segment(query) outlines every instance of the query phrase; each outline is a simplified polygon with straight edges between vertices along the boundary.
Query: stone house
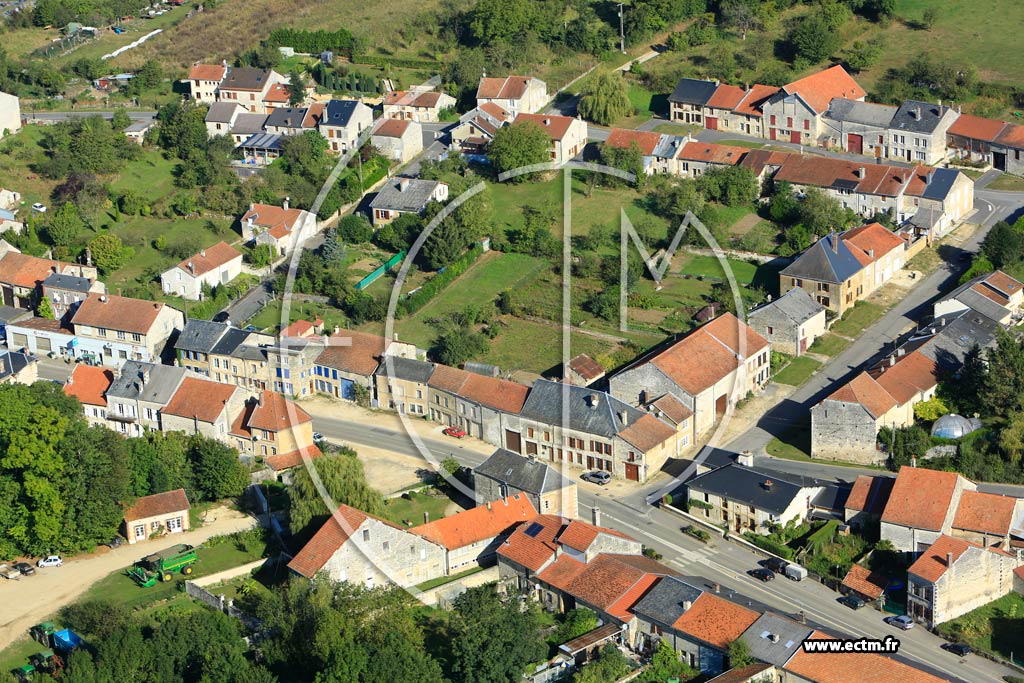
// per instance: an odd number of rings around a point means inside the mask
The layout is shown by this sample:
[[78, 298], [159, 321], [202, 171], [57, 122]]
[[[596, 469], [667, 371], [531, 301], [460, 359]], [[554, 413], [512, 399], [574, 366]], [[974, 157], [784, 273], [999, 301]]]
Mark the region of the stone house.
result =
[[858, 301], [866, 297], [875, 287], [875, 280], [849, 244], [839, 235], [831, 233], [819, 239], [779, 272], [779, 290], [784, 295], [792, 289], [804, 289], [817, 303], [841, 316]]
[[1014, 570], [1023, 563], [1018, 557], [998, 548], [985, 546], [962, 539], [941, 535], [927, 548], [908, 570], [907, 599], [907, 614], [930, 629], [960, 616], [1007, 594], [1013, 590]]
[[453, 97], [445, 93], [429, 91], [422, 92], [410, 91], [393, 91], [386, 94], [383, 99], [383, 117], [410, 120], [420, 122], [439, 122], [441, 111], [447, 109], [454, 109], [456, 102]]
[[189, 92], [191, 99], [201, 103], [213, 105], [217, 100], [218, 88], [228, 70], [227, 65], [202, 64], [196, 61], [191, 67], [188, 77]]
[[569, 519], [575, 519], [578, 514], [577, 484], [564, 476], [553, 467], [534, 458], [525, 457], [499, 447], [485, 461], [473, 469], [473, 485], [476, 503], [480, 505], [516, 495], [524, 495], [538, 512], [560, 516]]
[[976, 491], [976, 485], [957, 473], [903, 466], [899, 472], [881, 517], [881, 538], [892, 542], [896, 549], [917, 557], [942, 536], [951, 534], [958, 507], [964, 491]]
[[853, 595], [866, 602], [872, 602], [880, 599], [883, 595], [889, 581], [887, 577], [880, 572], [871, 570], [866, 567], [857, 564], [853, 564], [841, 583], [840, 591], [847, 595]]
[[[945, 683], [949, 680], [946, 676], [940, 677], [890, 656], [866, 652], [823, 652], [807, 653], [798, 645], [784, 664], [782, 678], [787, 683], [848, 683], [864, 681], [899, 681], [903, 683]], [[766, 632], [765, 640], [775, 635], [778, 641], [772, 646], [786, 652], [779, 645], [802, 641], [792, 641], [792, 636], [781, 637], [773, 631], [759, 632], [760, 625], [756, 622], [743, 638], [749, 642]], [[815, 640], [835, 640], [835, 637], [821, 631], [814, 631], [804, 638]], [[795, 634], [802, 635], [802, 629]], [[761, 658], [755, 653], [755, 658]]]
[[[362, 386], [366, 391], [366, 395], [372, 399], [375, 386], [374, 376], [383, 354], [393, 344], [383, 337], [366, 333], [346, 330], [327, 339], [327, 344], [316, 360], [314, 368], [314, 387], [316, 391], [338, 398], [352, 400], [356, 398], [356, 386]], [[402, 355], [407, 358], [416, 358], [416, 353]]]
[[826, 147], [835, 147], [850, 153], [882, 158], [886, 156], [888, 131], [890, 123], [897, 112], [896, 107], [842, 98], [836, 98], [831, 101], [828, 108], [822, 117], [822, 144]]
[[699, 125], [711, 130], [734, 131], [740, 134], [759, 137], [765, 137], [763, 106], [768, 99], [780, 91], [778, 87], [757, 84], [741, 87], [719, 83], [715, 81], [702, 81], [683, 78], [669, 97], [671, 120]]
[[124, 533], [129, 545], [146, 540], [155, 534], [167, 533], [171, 534], [184, 532], [190, 530], [190, 505], [184, 490], [180, 488], [170, 491], [138, 498], [131, 507], [126, 510], [124, 516]]
[[940, 103], [930, 103], [908, 100], [899, 107], [888, 127], [886, 158], [921, 164], [939, 164], [947, 157], [947, 132], [958, 116], [956, 111]]
[[273, 86], [284, 82], [286, 78], [272, 70], [247, 67], [228, 67], [217, 87], [217, 100], [223, 102], [234, 102], [239, 104], [251, 113], [260, 114], [269, 114], [274, 107], [268, 107], [266, 99], [268, 94]]
[[511, 125], [519, 125], [523, 123], [532, 123], [542, 128], [550, 136], [549, 160], [559, 166], [563, 165], [579, 155], [588, 142], [587, 123], [581, 119], [563, 116], [542, 114], [520, 114]]
[[98, 274], [95, 267], [62, 262], [36, 257], [22, 253], [5, 241], [0, 240], [0, 304], [15, 308], [34, 309], [44, 281], [52, 274], [59, 274], [85, 278], [95, 281]]
[[[740, 639], [747, 644], [753, 658], [757, 661], [765, 662], [783, 669], [800, 651], [802, 642], [813, 636], [814, 632], [812, 628], [780, 614], [765, 611], [744, 632]], [[787, 674], [783, 680], [789, 683], [792, 678]]]
[[240, 219], [242, 239], [245, 243], [268, 244], [274, 247], [279, 257], [286, 256], [291, 250], [316, 233], [318, 229], [316, 216], [308, 211], [290, 207], [287, 197], [282, 207], [264, 204], [251, 204], [249, 209]]
[[0, 139], [7, 135], [15, 134], [21, 130], [22, 125], [20, 105], [20, 99], [16, 96], [11, 94], [0, 92]]
[[204, 285], [211, 288], [228, 283], [242, 273], [242, 254], [236, 249], [222, 241], [186, 259], [161, 275], [161, 285], [165, 294], [176, 295], [189, 300], [201, 300]]
[[692, 124], [713, 129], [717, 128], [717, 122], [708, 126], [705, 120], [705, 106], [712, 96], [719, 85], [718, 81], [712, 81], [683, 78], [677, 84], [668, 98], [670, 107], [670, 120], [686, 124]]
[[107, 400], [106, 394], [114, 380], [113, 372], [109, 369], [87, 365], [76, 365], [73, 371], [64, 384], [64, 393], [79, 400], [82, 405], [87, 422], [92, 425], [102, 425], [106, 423]]
[[375, 372], [375, 394], [378, 406], [403, 414], [422, 417], [427, 415], [427, 409], [429, 404], [428, 383], [435, 369], [435, 364], [414, 359], [389, 356], [384, 355]]
[[102, 294], [106, 292], [106, 286], [98, 280], [92, 278], [53, 272], [42, 282], [42, 294], [50, 300], [51, 308], [56, 319], [60, 320], [73, 310], [91, 293]]
[[239, 117], [246, 110], [236, 102], [213, 102], [210, 106], [204, 120], [208, 135], [212, 137], [227, 135], [231, 133], [234, 126]]
[[256, 397], [246, 401], [232, 424], [227, 441], [248, 459], [259, 458], [272, 470], [279, 472], [301, 464], [305, 458], [315, 458], [321, 456], [321, 451], [314, 441], [313, 434], [312, 418], [304, 409], [280, 394], [265, 390]]
[[675, 154], [675, 160], [674, 173], [682, 177], [694, 178], [711, 169], [738, 165], [749, 151], [745, 148], [708, 142], [703, 142], [687, 138]]
[[70, 320], [77, 342], [76, 357], [90, 357], [95, 361], [108, 366], [119, 367], [129, 360], [150, 361], [159, 361], [166, 343], [173, 334], [184, 326], [184, 317], [181, 311], [162, 303], [112, 295], [91, 293], [78, 306]]
[[318, 126], [320, 134], [328, 140], [331, 151], [340, 153], [344, 153], [354, 148], [361, 133], [373, 125], [373, 114], [371, 108], [356, 100], [347, 100], [333, 99], [327, 102]]
[[543, 379], [535, 381], [518, 416], [508, 415], [500, 446], [512, 451], [552, 462], [606, 471], [616, 478], [644, 482], [658, 471], [667, 459], [678, 454], [678, 435], [673, 427], [653, 416], [602, 392]]
[[816, 481], [805, 481], [794, 475], [788, 480], [736, 464], [730, 464], [697, 476], [686, 483], [692, 514], [704, 517], [711, 523], [738, 533], [747, 531], [767, 535], [775, 524], [785, 526], [789, 522], [801, 523], [807, 517], [812, 500], [823, 491], [823, 485]]
[[486, 103], [464, 114], [449, 132], [453, 148], [468, 154], [484, 154], [488, 144], [492, 141], [497, 130], [511, 122], [514, 118], [511, 113], [492, 103]]
[[163, 409], [161, 415], [163, 432], [180, 431], [190, 434], [199, 434], [227, 443], [231, 443], [229, 435], [233, 416], [237, 415], [246, 399], [246, 393], [240, 388], [195, 377], [185, 377], [169, 402]]
[[786, 141], [806, 145], [815, 145], [823, 132], [822, 118], [832, 100], [837, 98], [862, 101], [867, 94], [839, 64], [785, 85], [776, 93], [767, 99], [762, 106], [763, 116], [767, 121], [765, 128], [769, 139]]
[[995, 158], [994, 143], [1005, 127], [1014, 125], [1000, 120], [984, 118], [957, 112], [960, 114], [947, 131], [947, 148], [952, 152], [954, 159], [967, 159], [971, 161], [978, 161], [994, 165], [997, 160], [1002, 162], [1003, 168], [998, 170], [1005, 170], [1005, 157]]
[[[277, 107], [270, 111], [264, 125], [264, 131], [270, 135], [290, 136], [302, 134], [307, 129], [306, 124], [308, 120], [315, 128], [316, 121], [309, 119], [312, 107]], [[322, 111], [322, 104], [317, 107]]]
[[969, 310], [979, 313], [996, 322], [1005, 326], [1020, 318], [1024, 304], [1024, 284], [998, 270], [971, 279], [938, 301], [933, 306], [933, 317], [937, 318]]
[[666, 346], [642, 357], [626, 368], [609, 378], [609, 391], [613, 397], [635, 406], [646, 406], [665, 394], [671, 394], [693, 413], [693, 431], [689, 443], [710, 429], [721, 416], [732, 410], [737, 402], [750, 394], [761, 393], [770, 376], [770, 349], [767, 341], [729, 312]]
[[[269, 136], [264, 133], [264, 126], [268, 117], [265, 113], [250, 113], [239, 105], [240, 109], [233, 122], [230, 130], [230, 134], [236, 149], [242, 146], [251, 140], [261, 140], [268, 141], [272, 139], [280, 141], [277, 136]], [[276, 151], [271, 154], [276, 158]]]
[[445, 575], [446, 552], [445, 547], [392, 523], [346, 505], [341, 505], [287, 565], [293, 572], [310, 579], [322, 572], [333, 581], [345, 581], [371, 588], [395, 584], [405, 589]]
[[826, 332], [826, 309], [802, 288], [795, 288], [785, 292], [782, 296], [747, 313], [747, 324], [758, 334], [768, 341], [774, 351], [796, 356], [800, 356], [808, 350], [815, 340]]
[[212, 365], [210, 355], [217, 344], [232, 328], [229, 322], [218, 322], [196, 319], [189, 319], [175, 341], [175, 353], [177, 365], [197, 374], [210, 378]]
[[998, 170], [1015, 175], [1024, 175], [1024, 126], [1013, 124], [1007, 124], [996, 137], [992, 144], [993, 166]]
[[38, 372], [38, 358], [22, 352], [5, 350], [0, 353], [0, 384], [8, 383], [33, 384], [39, 379]]
[[[275, 343], [273, 336], [232, 327], [229, 322], [222, 323], [193, 319], [189, 319], [175, 343], [176, 359], [178, 365], [195, 373], [223, 383], [234, 384], [241, 387], [258, 390], [266, 387], [254, 384], [256, 380], [262, 381], [268, 374], [266, 367], [267, 355], [258, 350]], [[244, 363], [249, 357], [255, 357], [248, 368]], [[252, 354], [242, 354], [240, 349], [252, 349]]]
[[988, 547], [997, 547], [1009, 551], [1013, 545], [1021, 545], [1014, 540], [1022, 534], [1020, 527], [1021, 516], [1024, 511], [1024, 500], [1010, 496], [969, 490], [964, 490], [960, 497], [950, 531], [951, 536]]
[[524, 113], [530, 114], [540, 111], [549, 100], [547, 90], [546, 83], [534, 77], [511, 76], [503, 77], [481, 77], [476, 95], [477, 107], [487, 104], [497, 105], [514, 116]]
[[408, 163], [423, 150], [423, 137], [422, 126], [414, 121], [395, 119], [384, 119], [375, 127], [370, 139], [370, 144], [391, 161], [400, 164]]
[[513, 530], [524, 522], [535, 517], [537, 512], [526, 494], [513, 494], [497, 500], [485, 502], [467, 510], [411, 528], [410, 532], [433, 542], [445, 549], [444, 575], [454, 575], [474, 566], [489, 566], [495, 563], [497, 550]]
[[895, 478], [886, 476], [877, 476], [859, 475], [854, 482], [844, 505], [844, 522], [852, 527], [862, 529], [879, 522], [883, 511], [895, 482]]
[[145, 362], [129, 361], [118, 371], [106, 392], [106, 426], [126, 436], [137, 437], [148, 431], [164, 431], [163, 410], [170, 403], [185, 379], [190, 373], [183, 368]]
[[448, 184], [439, 181], [400, 177], [388, 180], [380, 189], [370, 203], [371, 216], [373, 225], [378, 226], [389, 223], [405, 212], [422, 215], [430, 202], [446, 202], [448, 198]]
[[605, 377], [606, 371], [596, 360], [585, 354], [578, 354], [569, 361], [565, 368], [565, 378], [573, 384], [577, 386], [588, 386]]
[[639, 131], [627, 129], [612, 128], [610, 134], [603, 144], [607, 147], [628, 149], [635, 145], [641, 155], [644, 173], [650, 175], [660, 173], [679, 174], [676, 158], [678, 153], [689, 139], [682, 136], [662, 134], [646, 131]]
[[462, 428], [469, 434], [493, 445], [502, 446], [506, 427], [523, 410], [530, 388], [512, 381], [486, 376], [438, 364], [428, 382], [431, 420], [443, 424]]

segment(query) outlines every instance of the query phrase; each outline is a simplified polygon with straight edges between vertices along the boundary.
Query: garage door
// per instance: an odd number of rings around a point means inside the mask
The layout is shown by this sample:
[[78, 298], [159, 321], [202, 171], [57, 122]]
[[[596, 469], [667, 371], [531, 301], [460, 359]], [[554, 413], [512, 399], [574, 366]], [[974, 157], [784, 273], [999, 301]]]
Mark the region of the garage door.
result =
[[718, 122], [717, 118], [711, 117], [706, 117], [706, 128], [712, 130], [718, 130]]
[[629, 463], [625, 463], [625, 475], [628, 480], [633, 481], [639, 481], [639, 469], [638, 465]]
[[799, 131], [791, 131], [790, 136], [790, 143], [800, 144], [801, 140], [801, 135]]
[[863, 154], [863, 136], [861, 135], [850, 134], [848, 137], [848, 152], [856, 154]]
[[11, 337], [11, 344], [12, 344], [10, 348], [15, 349], [19, 349], [27, 347], [27, 335], [14, 333]]
[[521, 438], [520, 433], [510, 430], [506, 430], [505, 435], [505, 447], [509, 450], [518, 453], [522, 453]]
[[52, 352], [51, 339], [47, 337], [37, 337], [37, 349], [38, 353], [47, 353]]
[[727, 406], [727, 395], [722, 395], [716, 399], [715, 405], [716, 415], [722, 415], [726, 412]]

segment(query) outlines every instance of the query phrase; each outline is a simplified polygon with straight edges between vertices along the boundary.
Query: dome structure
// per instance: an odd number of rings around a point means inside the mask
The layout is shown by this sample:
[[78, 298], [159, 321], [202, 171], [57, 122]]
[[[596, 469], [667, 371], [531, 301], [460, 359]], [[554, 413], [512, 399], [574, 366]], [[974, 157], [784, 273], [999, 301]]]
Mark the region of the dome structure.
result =
[[958, 439], [980, 428], [982, 422], [976, 418], [967, 418], [957, 414], [949, 414], [939, 418], [933, 425], [931, 431], [932, 436], [950, 439]]

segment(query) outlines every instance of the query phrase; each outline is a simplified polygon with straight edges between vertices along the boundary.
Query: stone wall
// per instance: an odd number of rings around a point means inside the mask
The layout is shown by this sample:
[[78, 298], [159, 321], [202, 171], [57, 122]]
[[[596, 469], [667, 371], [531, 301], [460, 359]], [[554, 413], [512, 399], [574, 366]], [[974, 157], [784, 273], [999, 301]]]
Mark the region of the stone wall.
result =
[[883, 458], [876, 449], [878, 422], [859, 404], [826, 399], [811, 409], [811, 456], [817, 459], [835, 460], [868, 464], [873, 464]]
[[445, 549], [407, 531], [391, 526], [369, 517], [355, 532], [350, 540], [340, 547], [325, 564], [324, 569], [334, 581], [344, 581], [376, 587], [394, 582], [403, 587], [416, 585], [445, 575]]

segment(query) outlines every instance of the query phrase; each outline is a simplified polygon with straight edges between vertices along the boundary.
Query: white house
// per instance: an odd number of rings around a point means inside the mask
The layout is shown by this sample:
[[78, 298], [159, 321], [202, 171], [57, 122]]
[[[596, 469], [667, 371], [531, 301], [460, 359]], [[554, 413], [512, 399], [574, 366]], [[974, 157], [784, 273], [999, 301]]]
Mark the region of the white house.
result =
[[282, 207], [264, 204], [251, 204], [249, 211], [241, 218], [241, 229], [243, 241], [258, 244], [270, 244], [276, 248], [278, 256], [283, 256], [290, 252], [292, 248], [317, 232], [316, 216], [308, 211], [289, 207], [287, 198]]
[[417, 122], [409, 120], [395, 119], [382, 119], [373, 131], [371, 138], [371, 145], [389, 159], [400, 164], [409, 161], [423, 150], [423, 141], [422, 126]]
[[0, 139], [9, 134], [14, 134], [21, 130], [21, 125], [20, 101], [17, 96], [6, 93], [0, 92]]
[[199, 300], [202, 296], [202, 289], [204, 284], [212, 288], [218, 285], [227, 284], [241, 273], [242, 263], [242, 254], [235, 248], [222, 241], [186, 259], [161, 275], [161, 286], [165, 294], [176, 295], [186, 299]]

